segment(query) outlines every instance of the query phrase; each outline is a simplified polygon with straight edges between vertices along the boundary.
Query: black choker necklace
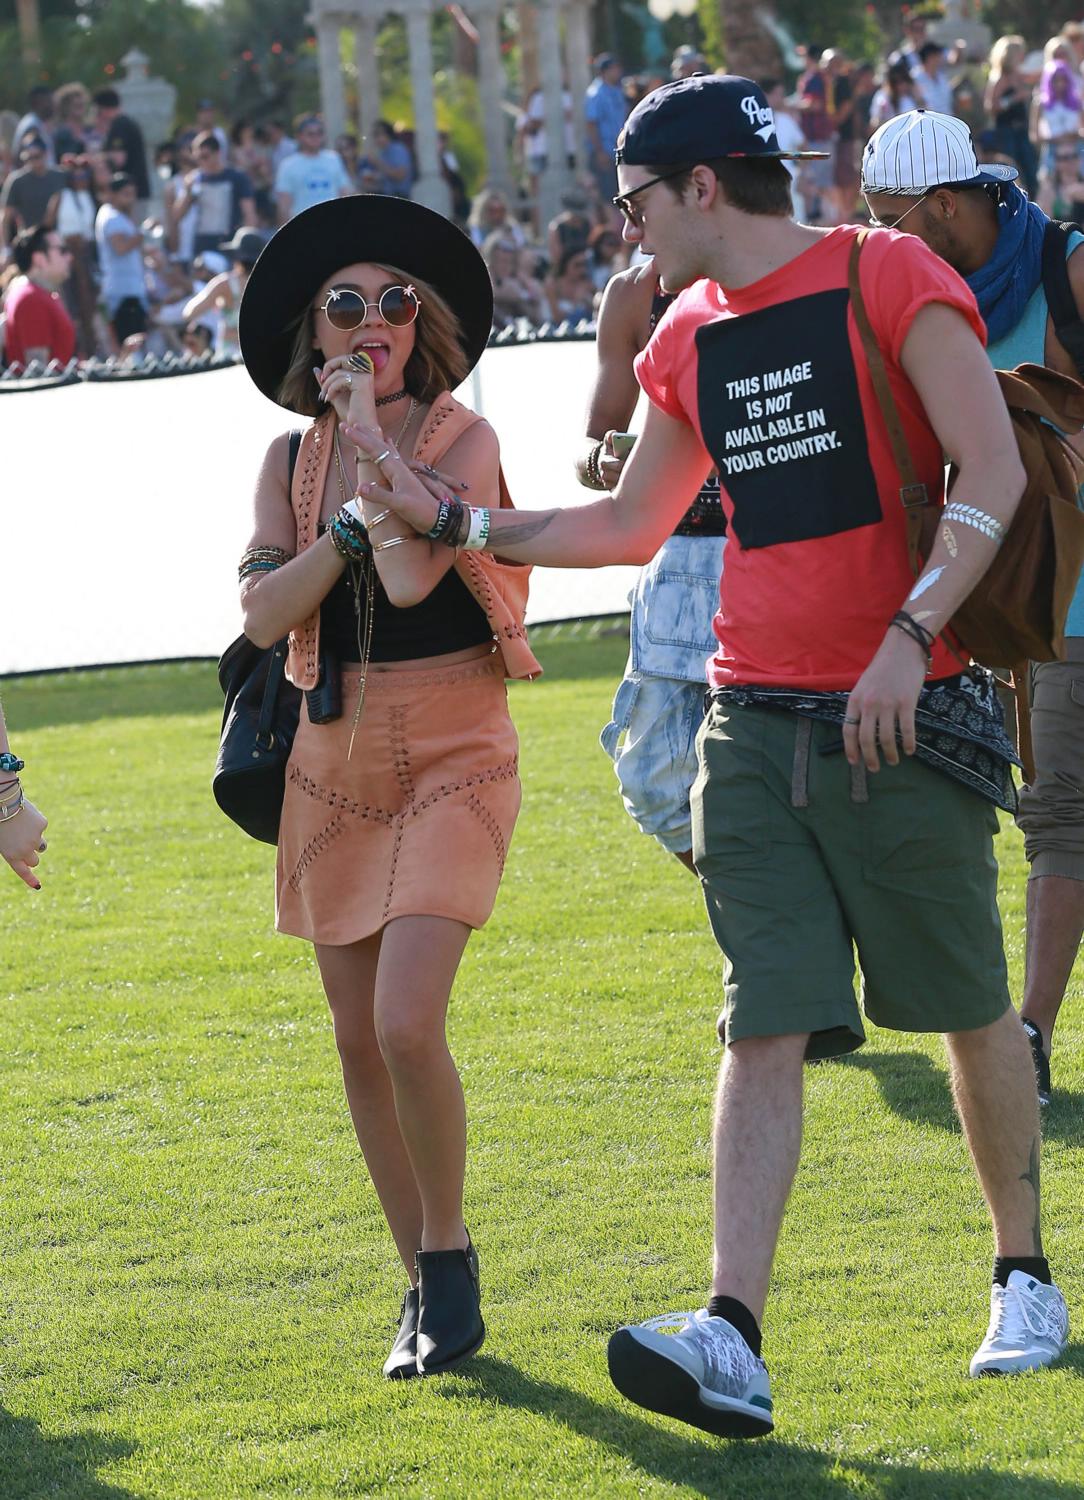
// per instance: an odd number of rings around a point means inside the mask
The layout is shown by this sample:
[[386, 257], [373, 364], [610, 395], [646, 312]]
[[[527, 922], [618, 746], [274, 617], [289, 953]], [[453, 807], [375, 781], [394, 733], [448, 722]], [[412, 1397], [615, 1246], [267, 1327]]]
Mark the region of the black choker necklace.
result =
[[409, 394], [405, 387], [396, 392], [388, 394], [376, 399], [375, 405], [379, 407], [392, 404], [404, 398]]

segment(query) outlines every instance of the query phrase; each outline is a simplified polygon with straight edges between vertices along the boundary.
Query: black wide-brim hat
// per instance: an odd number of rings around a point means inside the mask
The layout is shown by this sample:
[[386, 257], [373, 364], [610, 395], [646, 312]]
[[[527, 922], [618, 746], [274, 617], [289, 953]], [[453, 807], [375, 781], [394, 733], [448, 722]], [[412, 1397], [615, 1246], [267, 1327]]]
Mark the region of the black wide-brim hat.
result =
[[[316, 204], [290, 220], [274, 234], [254, 266], [243, 293], [238, 322], [239, 347], [249, 374], [262, 393], [280, 405], [279, 387], [289, 367], [298, 323], [323, 283], [339, 269], [361, 262], [395, 266], [434, 287], [457, 317], [461, 344], [470, 370], [477, 364], [491, 334], [493, 313], [493, 289], [487, 265], [469, 237], [444, 216], [412, 200], [387, 195], [363, 194]], [[419, 318], [425, 317], [424, 293]]]

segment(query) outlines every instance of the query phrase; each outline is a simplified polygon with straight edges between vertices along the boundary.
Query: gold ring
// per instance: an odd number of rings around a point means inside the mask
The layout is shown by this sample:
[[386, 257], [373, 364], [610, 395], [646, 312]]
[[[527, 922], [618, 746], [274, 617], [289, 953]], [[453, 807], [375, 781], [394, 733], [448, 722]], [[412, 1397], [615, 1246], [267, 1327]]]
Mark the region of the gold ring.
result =
[[379, 455], [371, 460], [375, 464], [378, 466], [391, 456], [393, 451], [391, 448], [387, 448]]

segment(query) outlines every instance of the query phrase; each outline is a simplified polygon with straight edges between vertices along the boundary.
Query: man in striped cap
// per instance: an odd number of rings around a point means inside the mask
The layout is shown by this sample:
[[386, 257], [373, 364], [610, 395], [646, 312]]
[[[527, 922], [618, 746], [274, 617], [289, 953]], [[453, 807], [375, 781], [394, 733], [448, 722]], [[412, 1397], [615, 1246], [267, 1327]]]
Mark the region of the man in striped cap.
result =
[[[1084, 237], [1076, 228], [1054, 224], [1016, 185], [1016, 168], [977, 162], [970, 132], [962, 120], [917, 109], [890, 120], [871, 137], [863, 156], [863, 191], [874, 223], [918, 236], [968, 281], [987, 325], [989, 358], [997, 369], [1035, 362], [1076, 379], [1084, 376], [1084, 255], [1075, 254]], [[1021, 789], [1018, 816], [1030, 869], [1027, 898], [1026, 974], [1021, 1016], [1032, 1048], [1041, 1105], [1051, 1098], [1050, 1040], [1084, 929], [1084, 712], [1079, 683], [1084, 655], [1084, 577], [1077, 587], [1067, 622], [1064, 661], [1035, 663], [1032, 682], [1035, 782]]]

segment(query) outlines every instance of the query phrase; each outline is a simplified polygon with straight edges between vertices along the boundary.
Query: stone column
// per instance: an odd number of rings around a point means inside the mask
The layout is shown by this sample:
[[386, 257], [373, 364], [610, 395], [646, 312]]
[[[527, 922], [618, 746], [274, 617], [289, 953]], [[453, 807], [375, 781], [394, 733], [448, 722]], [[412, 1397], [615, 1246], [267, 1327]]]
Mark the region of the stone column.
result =
[[358, 82], [358, 129], [363, 142], [369, 141], [374, 123], [380, 116], [380, 84], [377, 51], [377, 37], [380, 17], [373, 13], [364, 12], [353, 18], [354, 46], [355, 63]]
[[584, 110], [584, 102], [586, 91], [591, 81], [591, 50], [589, 9], [588, 0], [572, 0], [567, 9], [566, 28], [566, 52], [568, 81], [573, 103], [573, 123], [575, 138], [576, 171], [581, 175], [589, 169]]
[[470, 14], [476, 23], [479, 36], [477, 51], [479, 92], [483, 119], [483, 130], [487, 156], [486, 183], [509, 195], [513, 191], [508, 166], [506, 130], [503, 107], [504, 75], [500, 51], [500, 18], [502, 7], [500, 0], [476, 0], [470, 7]]
[[169, 138], [173, 124], [177, 92], [175, 87], [161, 78], [148, 76], [149, 58], [134, 47], [121, 60], [127, 75], [117, 88], [124, 111], [136, 121], [144, 137], [151, 197], [148, 201], [151, 212], [160, 213], [162, 183], [154, 167], [154, 147], [158, 142]]
[[538, 30], [540, 79], [545, 101], [545, 122], [547, 146], [547, 165], [541, 179], [539, 194], [540, 225], [543, 230], [560, 209], [561, 196], [568, 186], [568, 171], [566, 161], [563, 91], [563, 69], [559, 23], [561, 0], [541, 0], [536, 7]]
[[329, 147], [344, 129], [346, 121], [345, 99], [340, 49], [341, 17], [335, 13], [317, 12], [310, 18], [315, 24], [317, 43], [319, 81], [322, 113]]
[[430, 35], [431, 7], [428, 0], [408, 0], [399, 7], [405, 14], [408, 35], [410, 72], [414, 119], [414, 141], [418, 172], [412, 195], [415, 200], [447, 216], [451, 214], [451, 193], [440, 172], [436, 119], [433, 95], [433, 64]]

